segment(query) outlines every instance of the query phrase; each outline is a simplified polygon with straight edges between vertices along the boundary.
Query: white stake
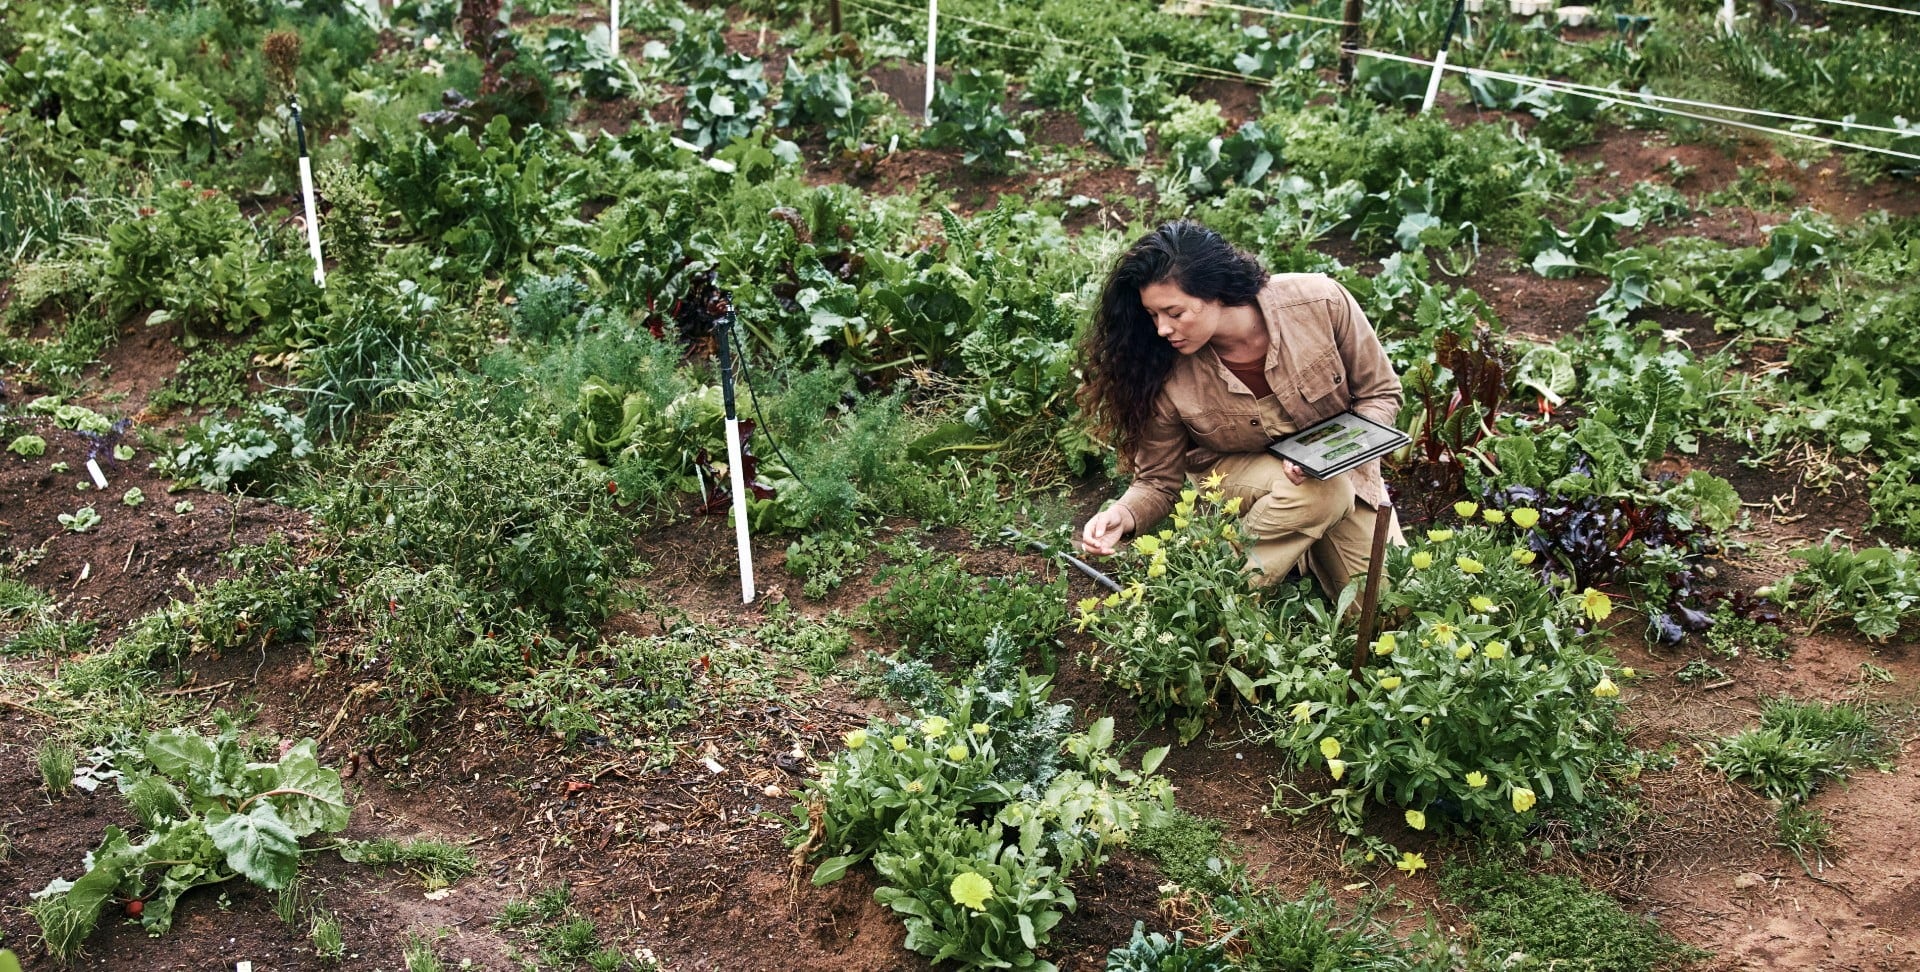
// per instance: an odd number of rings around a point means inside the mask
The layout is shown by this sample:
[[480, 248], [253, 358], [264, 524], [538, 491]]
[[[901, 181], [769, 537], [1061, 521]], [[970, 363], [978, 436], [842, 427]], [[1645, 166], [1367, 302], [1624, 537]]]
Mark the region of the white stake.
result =
[[935, 89], [936, 51], [938, 0], [929, 0], [929, 9], [927, 40], [925, 63], [926, 74], [925, 83], [924, 110], [925, 124], [932, 125], [932, 105]]
[[1421, 108], [1421, 114], [1425, 113], [1433, 107], [1439, 90], [1447, 61], [1447, 51], [1442, 49], [1436, 56]]
[[1735, 22], [1736, 16], [1734, 0], [1724, 0], [1721, 16], [1726, 34], [1730, 36], [1735, 32]]
[[617, 60], [620, 56], [620, 41], [621, 13], [620, 0], [611, 0], [609, 22], [610, 40], [609, 44], [611, 57]]
[[728, 450], [729, 476], [732, 488], [733, 510], [743, 603], [752, 603], [755, 598], [755, 584], [748, 518], [746, 472], [743, 459], [738, 419], [729, 418], [724, 422]]
[[301, 179], [303, 204], [310, 254], [314, 264], [313, 279], [317, 286], [325, 287], [325, 274], [320, 241], [310, 160], [304, 135], [304, 126], [297, 100], [290, 94], [288, 100], [297, 136], [299, 174]]

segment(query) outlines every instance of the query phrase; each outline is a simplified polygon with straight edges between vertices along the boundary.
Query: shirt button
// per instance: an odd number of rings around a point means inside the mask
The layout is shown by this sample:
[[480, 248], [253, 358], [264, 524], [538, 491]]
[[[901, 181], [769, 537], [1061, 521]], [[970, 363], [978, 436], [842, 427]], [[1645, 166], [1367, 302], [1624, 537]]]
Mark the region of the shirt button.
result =
[[1250, 425], [1258, 427], [1259, 421], [1256, 419], [1252, 419], [1254, 420], [1250, 420]]

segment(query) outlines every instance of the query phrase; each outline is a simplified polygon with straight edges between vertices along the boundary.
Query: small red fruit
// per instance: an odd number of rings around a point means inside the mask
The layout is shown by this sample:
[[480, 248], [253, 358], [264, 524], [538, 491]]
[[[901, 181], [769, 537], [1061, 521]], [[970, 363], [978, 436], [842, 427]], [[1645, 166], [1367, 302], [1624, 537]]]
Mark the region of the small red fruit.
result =
[[610, 480], [607, 483], [607, 489], [610, 495], [617, 495], [617, 482]]
[[125, 906], [126, 913], [129, 917], [138, 918], [142, 915], [144, 908], [144, 902], [140, 899], [132, 899], [127, 902]]

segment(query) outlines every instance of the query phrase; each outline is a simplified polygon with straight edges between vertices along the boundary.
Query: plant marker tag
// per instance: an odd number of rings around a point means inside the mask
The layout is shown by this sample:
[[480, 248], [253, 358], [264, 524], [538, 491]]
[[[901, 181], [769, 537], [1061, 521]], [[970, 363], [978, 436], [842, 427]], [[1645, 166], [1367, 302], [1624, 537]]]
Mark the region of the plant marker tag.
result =
[[108, 482], [96, 459], [89, 458], [86, 463], [86, 468], [96, 487], [101, 490], [105, 490], [108, 486]]
[[250, 961], [243, 960], [235, 962], [234, 972], [253, 972], [253, 967]]

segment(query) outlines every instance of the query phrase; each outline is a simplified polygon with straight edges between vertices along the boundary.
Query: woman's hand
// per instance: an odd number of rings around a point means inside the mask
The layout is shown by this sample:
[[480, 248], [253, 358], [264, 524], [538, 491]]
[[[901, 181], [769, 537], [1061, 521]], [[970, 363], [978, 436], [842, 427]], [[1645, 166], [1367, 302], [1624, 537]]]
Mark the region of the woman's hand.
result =
[[1122, 537], [1136, 527], [1132, 513], [1125, 507], [1116, 505], [1099, 512], [1089, 519], [1083, 528], [1081, 539], [1086, 550], [1091, 553], [1101, 555], [1110, 555], [1114, 553]]
[[1307, 478], [1304, 472], [1298, 465], [1283, 459], [1282, 468], [1283, 473], [1290, 482], [1295, 485], [1301, 485]]

